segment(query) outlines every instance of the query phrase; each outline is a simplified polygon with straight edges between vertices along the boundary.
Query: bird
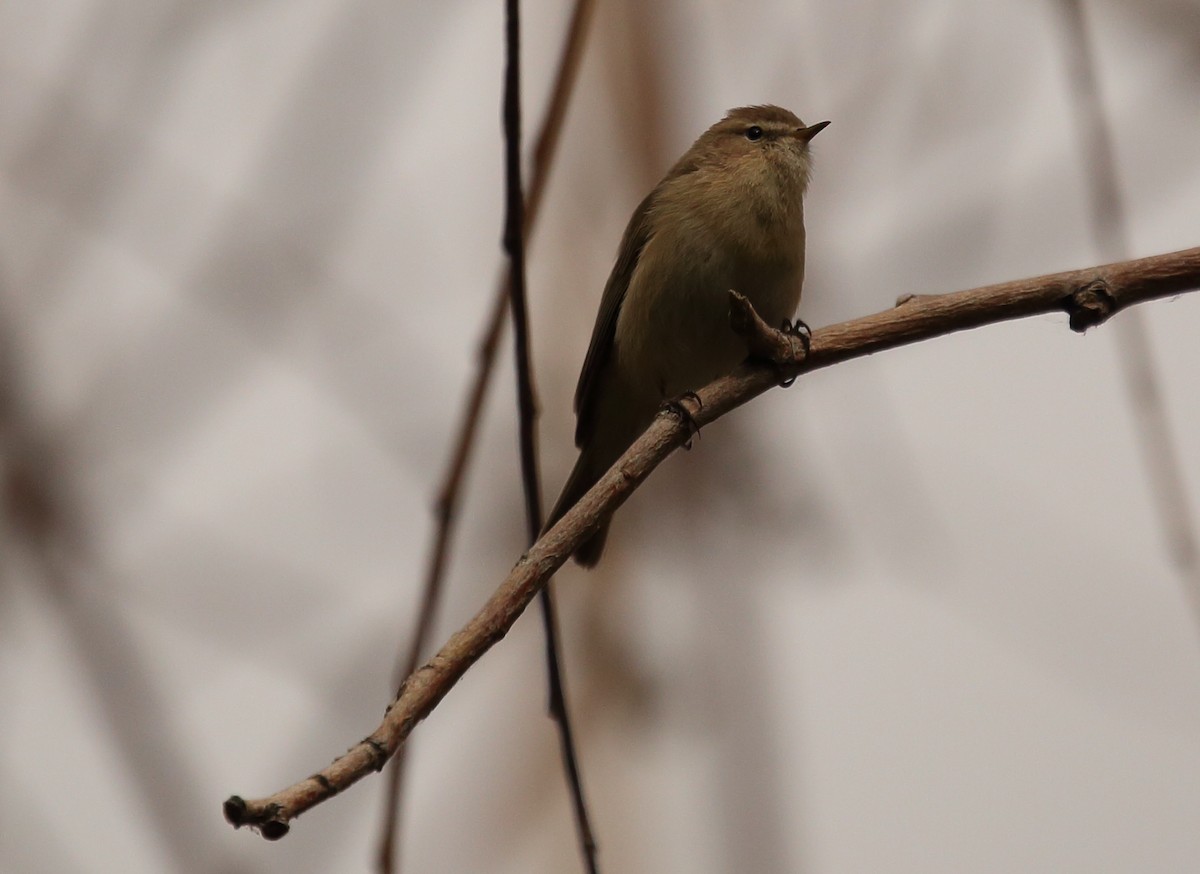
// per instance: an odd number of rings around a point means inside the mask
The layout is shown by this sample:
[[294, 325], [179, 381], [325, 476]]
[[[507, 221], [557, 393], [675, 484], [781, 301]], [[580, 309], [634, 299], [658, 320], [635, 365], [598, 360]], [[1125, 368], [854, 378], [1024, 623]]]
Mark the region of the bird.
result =
[[[704, 132], [636, 208], [626, 228], [603, 293], [575, 393], [575, 444], [581, 452], [542, 530], [548, 530], [585, 494], [648, 426], [662, 405], [691, 393], [735, 368], [749, 354], [744, 340], [729, 326], [729, 290], [743, 293], [769, 325], [787, 324], [800, 303], [805, 265], [803, 202], [811, 176], [810, 142], [829, 122], [806, 125], [791, 111], [771, 104], [734, 108]], [[601, 557], [611, 520], [606, 520], [572, 555], [581, 566], [594, 567]]]

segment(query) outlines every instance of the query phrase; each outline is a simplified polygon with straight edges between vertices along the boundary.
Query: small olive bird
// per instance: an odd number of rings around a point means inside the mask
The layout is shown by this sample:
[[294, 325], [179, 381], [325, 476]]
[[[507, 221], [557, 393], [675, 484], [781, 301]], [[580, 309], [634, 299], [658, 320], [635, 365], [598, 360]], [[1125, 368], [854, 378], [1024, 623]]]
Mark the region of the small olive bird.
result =
[[[646, 429], [663, 403], [694, 391], [730, 371], [748, 356], [745, 342], [730, 328], [728, 292], [732, 289], [746, 296], [768, 324], [779, 325], [792, 317], [800, 301], [805, 263], [803, 200], [811, 173], [810, 142], [829, 122], [806, 126], [795, 114], [780, 107], [767, 105], [735, 108], [699, 138], [635, 210], [622, 239], [616, 261], [606, 285], [575, 395], [576, 443], [581, 453], [545, 525], [547, 529], [562, 517]], [[602, 555], [608, 521], [573, 554], [579, 564], [593, 567]]]

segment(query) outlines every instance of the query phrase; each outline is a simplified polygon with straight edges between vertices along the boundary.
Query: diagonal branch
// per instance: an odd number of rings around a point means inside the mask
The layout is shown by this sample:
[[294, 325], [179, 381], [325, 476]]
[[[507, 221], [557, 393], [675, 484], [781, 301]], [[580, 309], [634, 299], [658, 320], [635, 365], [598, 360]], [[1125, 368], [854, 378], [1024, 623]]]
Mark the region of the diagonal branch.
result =
[[[480, 611], [425, 664], [407, 679], [376, 730], [321, 771], [269, 797], [249, 801], [234, 795], [224, 803], [224, 815], [233, 826], [256, 826], [267, 839], [279, 839], [288, 832], [291, 820], [380, 768], [477, 660], [502, 638], [548, 579], [569, 557], [691, 433], [691, 424], [672, 414], [661, 414], [613, 467], [557, 524], [542, 536], [520, 560]], [[683, 399], [696, 426], [706, 425], [775, 386], [779, 380], [903, 345], [993, 323], [1048, 313], [1067, 312], [1072, 330], [1085, 331], [1132, 304], [1200, 289], [1200, 251], [1200, 247], [1179, 252], [942, 295], [906, 297], [894, 309], [813, 331], [810, 351], [773, 364], [749, 364], [701, 389], [698, 403]], [[746, 330], [760, 335], [771, 330], [751, 319]]]

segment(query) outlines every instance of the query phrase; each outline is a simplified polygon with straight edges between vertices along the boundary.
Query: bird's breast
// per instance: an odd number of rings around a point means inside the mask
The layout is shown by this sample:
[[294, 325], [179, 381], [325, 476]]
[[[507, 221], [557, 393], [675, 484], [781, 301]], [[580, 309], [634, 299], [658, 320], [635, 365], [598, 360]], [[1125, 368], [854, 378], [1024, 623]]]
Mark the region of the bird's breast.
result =
[[793, 315], [798, 304], [803, 278], [803, 232], [786, 247], [747, 242], [694, 218], [691, 224], [674, 223], [668, 231], [654, 234], [642, 251], [620, 311], [614, 340], [617, 366], [624, 372], [626, 382], [657, 402], [700, 387], [732, 370], [747, 355], [744, 341], [730, 328], [728, 292], [732, 289], [746, 295], [762, 317], [772, 326]]

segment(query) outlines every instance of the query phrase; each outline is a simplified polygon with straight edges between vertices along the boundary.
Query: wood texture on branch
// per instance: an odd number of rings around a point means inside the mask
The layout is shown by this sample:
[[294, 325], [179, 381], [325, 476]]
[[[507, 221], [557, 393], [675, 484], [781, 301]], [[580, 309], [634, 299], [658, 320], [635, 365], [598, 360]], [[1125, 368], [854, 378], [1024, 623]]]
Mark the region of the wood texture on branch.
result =
[[[1125, 306], [1200, 289], [1200, 247], [1173, 253], [941, 295], [906, 296], [893, 309], [813, 331], [807, 355], [794, 339], [765, 325], [731, 295], [731, 318], [755, 349], [776, 349], [774, 363], [748, 364], [698, 391], [699, 403], [687, 398], [680, 401], [699, 428], [777, 385], [782, 379], [895, 347], [1001, 321], [1049, 313], [1067, 312], [1072, 330], [1081, 331], [1101, 323]], [[692, 424], [665, 410], [609, 471], [554, 527], [544, 534], [519, 561], [480, 611], [430, 660], [406, 679], [376, 730], [321, 771], [269, 797], [249, 801], [234, 795], [224, 805], [225, 816], [233, 826], [252, 825], [270, 840], [286, 835], [291, 820], [380, 768], [464, 674], [489, 648], [502, 639], [535, 595], [561, 565], [672, 451], [689, 439]]]

